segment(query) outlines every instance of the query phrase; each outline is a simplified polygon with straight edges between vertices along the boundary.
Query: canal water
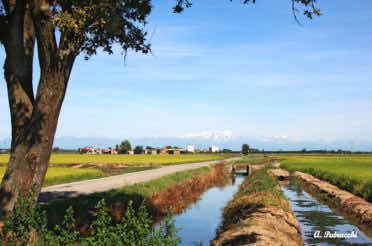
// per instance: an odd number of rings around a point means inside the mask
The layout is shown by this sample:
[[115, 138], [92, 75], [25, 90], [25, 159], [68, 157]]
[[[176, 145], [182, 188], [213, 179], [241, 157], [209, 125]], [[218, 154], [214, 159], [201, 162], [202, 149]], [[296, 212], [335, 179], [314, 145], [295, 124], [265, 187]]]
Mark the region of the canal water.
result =
[[[282, 191], [289, 200], [291, 206], [300, 224], [305, 245], [372, 245], [372, 238], [368, 236], [360, 230], [336, 211], [332, 211], [327, 205], [319, 201], [310, 195], [310, 194], [291, 185], [282, 185]], [[333, 238], [335, 237], [342, 237], [340, 238]]]
[[239, 176], [233, 178], [232, 182], [222, 187], [214, 187], [205, 192], [197, 203], [193, 204], [185, 211], [183, 213], [173, 217], [176, 227], [182, 229], [177, 233], [182, 239], [182, 243], [179, 245], [186, 246], [205, 246], [209, 245], [209, 241], [215, 238], [216, 232], [222, 221], [222, 211], [228, 201], [230, 201], [238, 190], [245, 177]]

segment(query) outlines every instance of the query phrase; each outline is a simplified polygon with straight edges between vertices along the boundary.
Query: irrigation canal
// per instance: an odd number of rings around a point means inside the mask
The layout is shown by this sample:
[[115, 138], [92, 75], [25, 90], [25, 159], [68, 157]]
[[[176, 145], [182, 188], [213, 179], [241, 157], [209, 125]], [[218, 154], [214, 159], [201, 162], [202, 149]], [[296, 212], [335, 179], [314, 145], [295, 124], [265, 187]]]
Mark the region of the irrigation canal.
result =
[[[281, 188], [286, 197], [288, 198], [293, 211], [299, 222], [302, 231], [302, 235], [305, 245], [372, 245], [372, 231], [367, 231], [363, 232], [340, 214], [336, 211], [329, 208], [326, 204], [321, 202], [310, 195], [310, 194], [303, 190], [291, 185], [282, 185]], [[346, 238], [331, 238], [334, 236], [344, 237]]]
[[[361, 230], [337, 212], [329, 208], [329, 206], [319, 201], [304, 190], [298, 190], [295, 186], [289, 185], [282, 185], [281, 188], [286, 197], [288, 198], [291, 206], [300, 224], [305, 245], [372, 245], [372, 231]], [[222, 222], [222, 211], [226, 204], [231, 200], [246, 177], [246, 172], [237, 172], [235, 177], [233, 177], [230, 183], [222, 187], [214, 187], [205, 192], [197, 203], [192, 204], [187, 210], [180, 214], [173, 217], [176, 227], [181, 229], [178, 234], [182, 239], [181, 246], [196, 246], [200, 245], [207, 246], [210, 240], [214, 239], [216, 235], [216, 231]], [[348, 234], [352, 237], [343, 239], [326, 238], [327, 232], [339, 234]], [[319, 231], [318, 235], [314, 234], [317, 231]]]
[[183, 229], [177, 233], [182, 239], [181, 246], [197, 246], [201, 245], [205, 246], [209, 245], [209, 241], [215, 238], [217, 230], [222, 221], [222, 210], [225, 206], [233, 197], [236, 192], [237, 192], [240, 185], [243, 181], [245, 177], [242, 176], [232, 177], [231, 182], [222, 187], [214, 187], [206, 191], [198, 202], [191, 205], [187, 210], [180, 214], [173, 217], [176, 227]]

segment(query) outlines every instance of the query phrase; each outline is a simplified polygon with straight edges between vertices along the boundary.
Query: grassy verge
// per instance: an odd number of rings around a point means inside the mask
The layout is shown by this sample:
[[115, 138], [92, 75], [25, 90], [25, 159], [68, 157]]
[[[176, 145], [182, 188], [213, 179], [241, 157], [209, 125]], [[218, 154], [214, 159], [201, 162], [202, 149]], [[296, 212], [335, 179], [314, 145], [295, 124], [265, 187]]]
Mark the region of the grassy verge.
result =
[[255, 212], [258, 208], [273, 206], [281, 208], [286, 211], [290, 210], [286, 198], [280, 189], [278, 189], [278, 182], [268, 174], [266, 168], [263, 168], [253, 173], [253, 175], [245, 179], [245, 180], [239, 188], [239, 190], [232, 200], [227, 204], [223, 211], [223, 227], [226, 228], [236, 225], [238, 225], [241, 218], [246, 218], [248, 214]]
[[252, 164], [263, 163], [269, 161], [273, 160], [272, 159], [271, 157], [243, 157], [243, 159], [231, 162], [232, 165], [245, 164]]
[[[166, 165], [197, 162], [217, 160], [221, 160], [232, 157], [239, 156], [236, 154], [194, 154], [172, 155], [91, 155], [69, 154], [59, 154], [53, 153], [51, 156], [50, 164], [58, 165], [61, 164], [66, 165], [70, 164], [85, 163], [117, 163], [131, 165]], [[5, 164], [9, 161], [9, 154], [0, 154], [0, 163]]]
[[360, 196], [369, 201], [372, 202], [372, 157], [364, 155], [344, 155], [346, 156], [338, 155], [329, 156], [319, 155], [308, 155], [298, 156], [292, 155], [290, 156], [286, 156], [287, 160], [281, 163], [281, 167], [291, 172], [298, 171], [308, 173], [318, 178], [329, 182], [356, 195]]
[[196, 176], [204, 174], [211, 170], [207, 167], [202, 167], [204, 168], [190, 170], [176, 173], [157, 179], [148, 182], [127, 186], [120, 189], [116, 189], [105, 192], [96, 193], [89, 195], [81, 196], [73, 199], [57, 201], [49, 205], [44, 205], [43, 207], [47, 212], [48, 216], [48, 220], [51, 225], [59, 223], [63, 220], [59, 211], [65, 211], [70, 205], [74, 210], [76, 215], [78, 215], [77, 221], [80, 226], [88, 224], [92, 219], [92, 214], [94, 209], [94, 205], [98, 203], [101, 199], [105, 199], [113, 217], [120, 217], [123, 210], [131, 199], [135, 208], [138, 208], [144, 199], [149, 197], [157, 192], [164, 190], [181, 182]]
[[[151, 169], [150, 167], [137, 167], [115, 168], [71, 168], [53, 167], [49, 167], [43, 185], [44, 187], [54, 185], [73, 182], [92, 179], [105, 177], [127, 173], [141, 171]], [[5, 173], [6, 167], [0, 167], [0, 181]]]

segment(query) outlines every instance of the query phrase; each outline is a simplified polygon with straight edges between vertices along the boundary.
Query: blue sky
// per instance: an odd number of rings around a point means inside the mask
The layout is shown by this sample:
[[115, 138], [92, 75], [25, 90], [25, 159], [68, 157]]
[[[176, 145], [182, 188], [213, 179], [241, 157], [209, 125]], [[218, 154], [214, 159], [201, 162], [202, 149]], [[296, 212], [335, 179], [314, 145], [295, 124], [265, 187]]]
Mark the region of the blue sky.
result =
[[[232, 136], [266, 140], [281, 138], [296, 141], [336, 141], [371, 142], [372, 136], [372, 1], [331, 1], [319, 0], [318, 4], [324, 15], [311, 21], [307, 20], [299, 13], [302, 26], [298, 25], [292, 17], [290, 1], [260, 0], [254, 5], [243, 5], [238, 1], [194, 0], [194, 6], [180, 15], [172, 13], [173, 0], [156, 0], [147, 27], [152, 44], [153, 54], [147, 56], [130, 52], [126, 59], [119, 52], [110, 56], [100, 52], [86, 63], [81, 55], [74, 66], [58, 125], [57, 136], [124, 138], [161, 137], [176, 137], [205, 132], [225, 131], [232, 132]], [[0, 138], [10, 138], [10, 123], [5, 81], [1, 75], [0, 80]], [[4, 61], [4, 49], [0, 49], [0, 60]], [[38, 81], [38, 70], [33, 78]]]

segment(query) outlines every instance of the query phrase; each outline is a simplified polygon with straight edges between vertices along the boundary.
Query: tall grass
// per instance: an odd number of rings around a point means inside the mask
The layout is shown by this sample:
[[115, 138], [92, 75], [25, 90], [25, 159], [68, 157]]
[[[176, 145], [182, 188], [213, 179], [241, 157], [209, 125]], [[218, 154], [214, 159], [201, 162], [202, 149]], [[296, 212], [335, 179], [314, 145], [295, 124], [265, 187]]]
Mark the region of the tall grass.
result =
[[360, 196], [369, 201], [372, 202], [372, 156], [364, 155], [335, 155], [331, 156], [317, 155], [306, 156], [286, 155], [287, 160], [281, 163], [281, 167], [286, 169], [291, 172], [298, 171], [308, 173], [318, 178], [329, 182], [341, 188]]

